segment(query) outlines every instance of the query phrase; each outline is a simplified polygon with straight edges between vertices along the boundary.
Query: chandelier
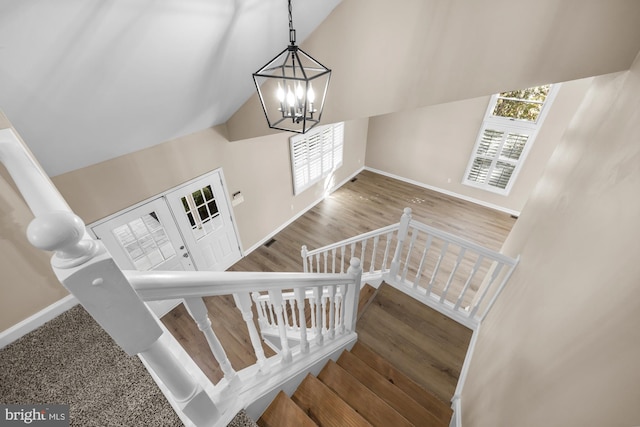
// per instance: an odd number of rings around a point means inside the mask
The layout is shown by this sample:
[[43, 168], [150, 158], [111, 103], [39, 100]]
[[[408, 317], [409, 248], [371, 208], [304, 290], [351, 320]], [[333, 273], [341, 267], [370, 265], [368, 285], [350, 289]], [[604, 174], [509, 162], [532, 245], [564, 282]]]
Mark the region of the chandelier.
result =
[[296, 44], [296, 32], [293, 26], [291, 0], [288, 0], [289, 32], [290, 43], [282, 52], [253, 74], [254, 81], [269, 127], [276, 129], [300, 133], [305, 133], [320, 122], [330, 78], [331, 71], [302, 50]]

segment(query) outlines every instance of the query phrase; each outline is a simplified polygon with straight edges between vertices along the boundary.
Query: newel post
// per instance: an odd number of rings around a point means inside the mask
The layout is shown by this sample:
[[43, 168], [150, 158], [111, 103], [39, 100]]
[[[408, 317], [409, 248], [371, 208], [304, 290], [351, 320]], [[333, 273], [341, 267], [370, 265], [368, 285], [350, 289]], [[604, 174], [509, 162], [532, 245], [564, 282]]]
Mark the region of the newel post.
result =
[[54, 211], [37, 216], [28, 226], [27, 235], [30, 242], [39, 249], [55, 252], [51, 262], [55, 273], [59, 280], [79, 301], [86, 310], [128, 355], [140, 354], [156, 373], [186, 415], [197, 425], [209, 423], [220, 415], [214, 403], [198, 383], [178, 360], [168, 347], [159, 340], [163, 332], [156, 319], [136, 293], [122, 272], [101, 242], [93, 240], [86, 234], [84, 224], [81, 219], [70, 211]]
[[350, 332], [355, 332], [358, 313], [359, 295], [360, 294], [362, 270], [360, 261], [357, 257], [350, 260], [350, 266], [347, 271], [347, 273], [353, 276], [354, 281], [355, 282], [346, 286], [346, 295], [344, 301], [344, 311], [345, 309], [344, 321], [346, 325], [346, 329]]
[[303, 272], [307, 273], [308, 271], [308, 267], [307, 252], [308, 252], [306, 244], [301, 247], [301, 255], [303, 262]]
[[409, 225], [411, 218], [411, 208], [406, 207], [404, 210], [401, 219], [397, 235], [397, 244], [396, 248], [390, 267], [390, 276], [395, 279], [399, 271], [404, 242], [408, 234]]

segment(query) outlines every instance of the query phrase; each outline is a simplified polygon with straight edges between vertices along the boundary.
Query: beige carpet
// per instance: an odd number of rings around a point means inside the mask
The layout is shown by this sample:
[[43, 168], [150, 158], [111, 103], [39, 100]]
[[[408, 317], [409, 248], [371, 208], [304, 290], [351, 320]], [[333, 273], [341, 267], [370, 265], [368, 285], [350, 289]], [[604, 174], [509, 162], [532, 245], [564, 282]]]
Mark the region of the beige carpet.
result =
[[[15, 342], [0, 351], [0, 402], [7, 404], [70, 404], [70, 418], [72, 426], [110, 426], [137, 427], [141, 426], [162, 427], [183, 426], [180, 420], [138, 358], [127, 356], [82, 308], [78, 305]], [[254, 425], [242, 412], [231, 425], [243, 426]]]

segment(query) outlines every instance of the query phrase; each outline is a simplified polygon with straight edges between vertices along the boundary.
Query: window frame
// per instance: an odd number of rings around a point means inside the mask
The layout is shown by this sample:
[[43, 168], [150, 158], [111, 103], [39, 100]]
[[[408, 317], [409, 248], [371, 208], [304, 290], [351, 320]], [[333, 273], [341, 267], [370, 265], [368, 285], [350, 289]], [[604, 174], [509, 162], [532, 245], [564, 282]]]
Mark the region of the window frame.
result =
[[294, 135], [290, 139], [290, 154], [292, 178], [293, 194], [297, 195], [303, 192], [342, 166], [344, 149], [344, 121], [334, 124], [318, 126], [305, 134]]
[[[538, 133], [562, 84], [550, 84], [549, 92], [543, 104], [536, 122], [492, 115], [498, 101], [501, 97], [499, 93], [492, 95], [486, 110], [463, 177], [462, 184], [498, 194], [508, 196], [536, 139]], [[518, 159], [511, 159], [500, 156], [509, 134], [526, 134], [528, 138]], [[478, 153], [486, 131], [493, 130], [505, 133], [496, 152], [495, 156], [484, 156]], [[491, 174], [496, 168], [498, 162], [512, 164], [514, 168], [504, 189], [489, 183]], [[469, 179], [475, 162], [479, 158], [492, 160], [487, 173], [487, 177], [483, 183]]]

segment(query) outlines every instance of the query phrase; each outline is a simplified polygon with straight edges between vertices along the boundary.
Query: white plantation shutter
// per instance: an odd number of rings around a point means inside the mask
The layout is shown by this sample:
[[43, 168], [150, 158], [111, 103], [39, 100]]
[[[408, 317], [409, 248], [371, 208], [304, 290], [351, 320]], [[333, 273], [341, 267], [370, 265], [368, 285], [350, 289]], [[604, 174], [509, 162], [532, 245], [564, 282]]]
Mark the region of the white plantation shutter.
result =
[[325, 177], [342, 165], [344, 130], [344, 123], [336, 123], [338, 124], [324, 126], [315, 128], [307, 134], [299, 135], [290, 138], [294, 194], [298, 194]]
[[476, 147], [475, 153], [466, 174], [466, 182], [477, 186], [490, 187], [498, 191], [507, 190], [512, 177], [526, 146], [531, 136], [529, 131], [525, 129], [511, 128], [503, 125], [501, 130], [492, 124], [488, 124], [492, 127], [486, 127], [482, 129]]
[[465, 173], [463, 183], [475, 187], [505, 195], [509, 192], [540, 127], [544, 120], [550, 104], [555, 96], [559, 85], [553, 85], [545, 101], [537, 120], [528, 122], [504, 117], [499, 117], [492, 114], [499, 95], [494, 95], [491, 100]]

